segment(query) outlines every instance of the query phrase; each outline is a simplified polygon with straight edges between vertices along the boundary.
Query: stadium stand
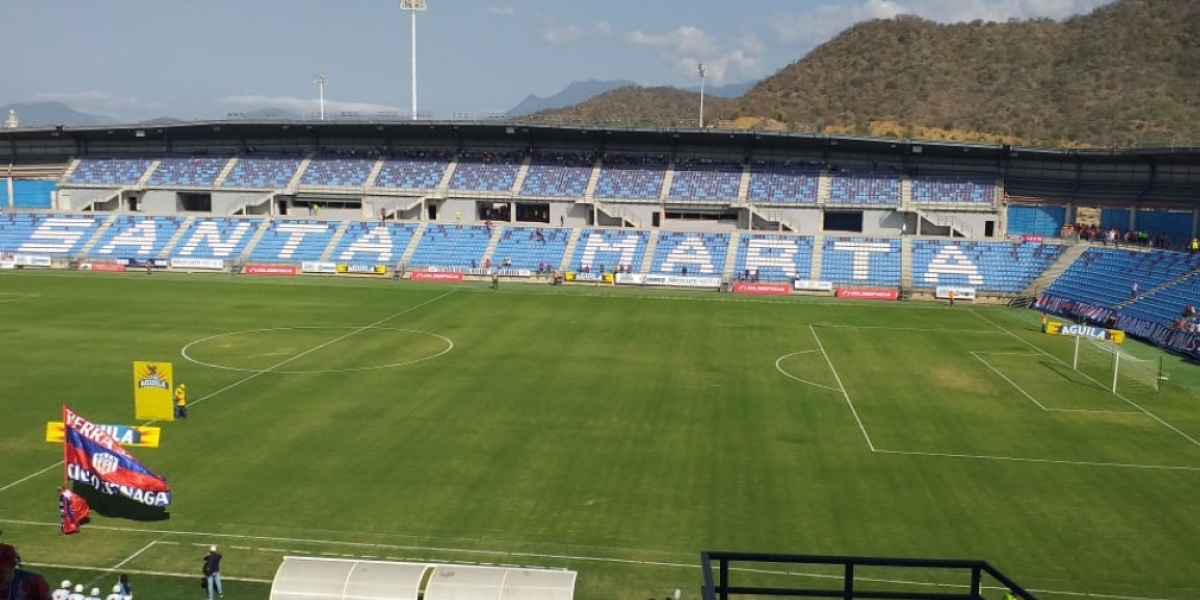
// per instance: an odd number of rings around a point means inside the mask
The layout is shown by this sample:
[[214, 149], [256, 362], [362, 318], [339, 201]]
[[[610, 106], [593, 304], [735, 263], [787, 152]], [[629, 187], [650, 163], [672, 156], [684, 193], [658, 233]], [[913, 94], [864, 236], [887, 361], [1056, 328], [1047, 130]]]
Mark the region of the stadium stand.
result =
[[339, 263], [360, 266], [391, 265], [398, 261], [408, 247], [418, 227], [417, 223], [376, 223], [356, 221], [351, 222], [331, 254], [331, 259]]
[[1157, 250], [1143, 252], [1101, 248], [1089, 248], [1046, 289], [1047, 294], [1104, 308], [1112, 308], [1131, 299], [1134, 282], [1138, 284], [1140, 293], [1147, 293], [1173, 280], [1181, 277], [1200, 266], [1200, 255]]
[[530, 166], [520, 192], [521, 196], [535, 196], [577, 198], [583, 197], [595, 165], [595, 157], [585, 153], [536, 153], [532, 156]]
[[832, 204], [865, 205], [891, 206], [899, 204], [901, 191], [899, 173], [892, 171], [872, 171], [857, 173], [841, 170], [834, 170], [829, 173], [830, 188], [828, 202]]
[[451, 190], [477, 192], [493, 192], [506, 193], [511, 191], [525, 156], [522, 152], [499, 152], [468, 151], [460, 153], [449, 187]]
[[540, 266], [552, 270], [557, 270], [565, 253], [572, 229], [517, 227], [507, 227], [501, 234], [500, 240], [493, 252], [493, 262], [508, 263], [508, 267], [514, 269], [526, 269], [536, 271]]
[[586, 229], [581, 231], [575, 252], [569, 264], [571, 269], [583, 271], [594, 271], [611, 270], [614, 265], [624, 267], [629, 266], [635, 272], [639, 269], [644, 258], [649, 238], [649, 232], [641, 230], [610, 230]]
[[434, 267], [446, 269], [464, 269], [481, 267], [482, 257], [492, 237], [492, 231], [484, 226], [442, 225], [431, 224], [426, 229], [408, 262], [410, 266], [425, 267]]
[[240, 188], [271, 189], [278, 189], [287, 187], [302, 163], [302, 157], [298, 155], [270, 154], [262, 154], [253, 153], [240, 156], [223, 183], [221, 187]]
[[825, 237], [822, 249], [822, 262], [819, 280], [840, 284], [851, 284], [885, 286], [899, 286], [901, 282], [901, 244], [899, 239], [890, 239], [859, 237]]
[[147, 158], [82, 158], [68, 179], [68, 183], [79, 185], [132, 185], [137, 183], [143, 176], [153, 161]]
[[737, 201], [744, 166], [739, 161], [707, 159], [689, 159], [676, 163], [668, 198], [675, 201], [702, 201], [731, 203]]
[[91, 248], [89, 253], [91, 257], [119, 258], [124, 257], [154, 258], [159, 256], [166, 245], [179, 229], [186, 217], [170, 216], [160, 216], [154, 217], [142, 216], [120, 215], [115, 218], [111, 225]]
[[12, 213], [0, 214], [0, 252], [63, 257], [73, 256], [79, 252], [105, 219], [91, 215]]
[[300, 181], [300, 185], [319, 187], [364, 187], [368, 178], [376, 161], [360, 155], [326, 154], [317, 154], [311, 159]]
[[1065, 224], [1066, 218], [1066, 210], [1064, 206], [1019, 205], [1014, 204], [1007, 207], [1007, 230], [1010, 235], [1038, 235], [1047, 237], [1058, 236]]
[[1195, 308], [1200, 302], [1200, 273], [1185, 276], [1181, 280], [1144, 295], [1121, 310], [1122, 317], [1132, 317], [1163, 325], [1184, 329], [1193, 333], [1200, 333], [1200, 315], [1185, 315], [1185, 310], [1188, 306]]
[[788, 281], [798, 278], [805, 279], [809, 278], [813, 256], [814, 238], [810, 236], [800, 236], [773, 234], [743, 234], [740, 238], [734, 266], [734, 277], [738, 279], [765, 281]]
[[1005, 293], [1021, 293], [1063, 252], [1063, 246], [1056, 245], [1016, 243], [928, 240], [912, 240], [912, 274], [914, 287], [959, 286]]
[[191, 225], [170, 252], [169, 257], [235, 260], [242, 255], [255, 234], [266, 222], [262, 219], [252, 218], [244, 219], [217, 217], [198, 217], [192, 221]]
[[230, 157], [172, 156], [163, 158], [149, 180], [149, 185], [184, 186], [196, 186], [211, 187], [215, 182], [218, 176], [228, 162]]
[[639, 156], [611, 154], [604, 157], [602, 168], [594, 193], [595, 198], [621, 200], [619, 199], [639, 200], [656, 199], [660, 198], [666, 175], [667, 159], [661, 156]]
[[1136, 213], [1136, 222], [1138, 230], [1166, 236], [1166, 242], [1162, 247], [1180, 246], [1191, 238], [1192, 232], [1192, 213], [1191, 209], [1176, 211], [1139, 209]]
[[320, 260], [341, 222], [317, 220], [289, 220], [272, 220], [265, 233], [252, 249], [249, 260], [253, 262], [291, 262], [314, 261]]
[[[52, 207], [52, 196], [57, 190], [57, 183], [53, 180], [25, 179], [13, 179], [12, 203], [14, 208], [23, 209], [47, 209]], [[8, 188], [0, 180], [0, 206], [8, 207]]]
[[757, 161], [752, 165], [748, 193], [748, 201], [760, 203], [801, 204], [812, 204], [817, 202], [818, 198], [821, 169], [819, 165], [805, 164], [794, 164], [786, 162]]
[[726, 233], [700, 233], [661, 231], [659, 235], [655, 252], [651, 262], [650, 273], [654, 274], [719, 275], [723, 274], [730, 238]]
[[444, 176], [452, 157], [451, 153], [443, 151], [414, 149], [390, 152], [385, 158], [381, 169], [372, 185], [383, 188], [398, 189], [431, 190], [436, 189]]
[[912, 188], [912, 201], [919, 203], [952, 203], [992, 205], [995, 200], [996, 191], [995, 179], [971, 177], [920, 176], [911, 178]]

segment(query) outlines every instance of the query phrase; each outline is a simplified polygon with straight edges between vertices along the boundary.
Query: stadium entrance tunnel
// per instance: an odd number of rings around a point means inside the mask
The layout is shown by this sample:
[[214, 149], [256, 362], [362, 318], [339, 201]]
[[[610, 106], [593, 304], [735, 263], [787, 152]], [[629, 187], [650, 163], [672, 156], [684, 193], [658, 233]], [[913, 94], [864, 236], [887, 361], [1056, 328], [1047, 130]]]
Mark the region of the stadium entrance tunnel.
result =
[[346, 373], [395, 368], [422, 363], [446, 355], [454, 349], [454, 341], [442, 335], [413, 329], [378, 327], [301, 326], [244, 330], [208, 336], [189, 343], [181, 349], [181, 355], [193, 363], [212, 368], [245, 373], [311, 374]]
[[450, 564], [394, 562], [304, 557], [285, 557], [272, 582], [269, 600], [395, 600], [400, 599], [423, 600], [573, 600], [577, 572], [567, 570], [493, 567]]

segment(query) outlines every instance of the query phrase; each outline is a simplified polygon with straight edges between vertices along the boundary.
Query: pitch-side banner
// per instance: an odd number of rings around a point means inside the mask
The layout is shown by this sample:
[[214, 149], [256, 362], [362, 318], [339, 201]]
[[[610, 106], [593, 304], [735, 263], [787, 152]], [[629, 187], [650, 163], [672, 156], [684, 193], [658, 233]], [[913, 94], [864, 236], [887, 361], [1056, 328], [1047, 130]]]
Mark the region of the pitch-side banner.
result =
[[1125, 332], [1120, 330], [1115, 330], [1085, 325], [1055, 322], [1049, 322], [1046, 326], [1046, 333], [1053, 335], [1071, 336], [1084, 337], [1108, 341], [1119, 344], [1124, 342], [1125, 338]]
[[[97, 424], [94, 426], [107, 432], [115, 441], [123, 446], [158, 448], [161, 437], [161, 428], [149, 426], [106, 425]], [[48, 422], [46, 429], [46, 442], [61, 443], [65, 441], [65, 426], [63, 422]]]
[[64, 449], [64, 461], [68, 480], [92, 486], [99, 492], [108, 495], [121, 495], [149, 506], [164, 507], [171, 503], [171, 491], [165, 479], [149, 470], [122, 448], [105, 429], [101, 428], [63, 406], [63, 421], [65, 430]]
[[133, 379], [135, 406], [135, 416], [136, 420], [157, 421], [174, 421], [172, 386], [172, 363], [151, 361], [133, 361]]

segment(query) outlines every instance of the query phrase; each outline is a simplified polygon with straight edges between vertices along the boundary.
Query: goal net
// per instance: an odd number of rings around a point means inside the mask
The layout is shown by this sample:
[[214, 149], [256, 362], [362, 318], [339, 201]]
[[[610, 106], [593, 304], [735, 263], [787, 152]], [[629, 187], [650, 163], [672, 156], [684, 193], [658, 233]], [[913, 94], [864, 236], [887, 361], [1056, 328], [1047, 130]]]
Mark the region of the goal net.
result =
[[1075, 341], [1073, 369], [1103, 385], [1115, 393], [1138, 391], [1158, 392], [1162, 381], [1161, 368], [1161, 359], [1139, 359], [1123, 351], [1115, 343], [1078, 336]]

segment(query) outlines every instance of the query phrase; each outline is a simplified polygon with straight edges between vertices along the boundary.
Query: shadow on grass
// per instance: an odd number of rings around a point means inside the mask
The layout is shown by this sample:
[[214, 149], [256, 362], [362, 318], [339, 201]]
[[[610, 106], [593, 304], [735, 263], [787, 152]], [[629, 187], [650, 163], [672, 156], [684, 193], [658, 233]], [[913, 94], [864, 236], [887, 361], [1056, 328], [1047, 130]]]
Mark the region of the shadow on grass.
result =
[[102, 494], [89, 486], [75, 485], [73, 491], [85, 499], [93, 512], [108, 517], [148, 522], [170, 520], [170, 515], [164, 507], [156, 507], [148, 506], [122, 496], [113, 496]]

